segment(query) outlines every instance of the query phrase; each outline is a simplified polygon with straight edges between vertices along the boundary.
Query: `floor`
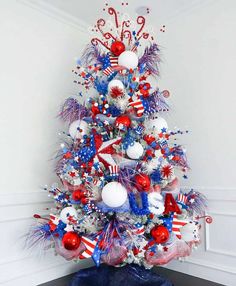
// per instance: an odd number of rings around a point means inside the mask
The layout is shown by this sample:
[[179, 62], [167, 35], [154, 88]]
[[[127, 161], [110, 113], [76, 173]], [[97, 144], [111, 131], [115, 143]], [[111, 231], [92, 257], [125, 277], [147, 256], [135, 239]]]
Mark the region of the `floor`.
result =
[[175, 286], [222, 286], [222, 284], [220, 284], [212, 282], [202, 279], [195, 277], [182, 273], [159, 267], [156, 271], [161, 275], [167, 277], [174, 285]]
[[[175, 286], [222, 286], [222, 284], [215, 283], [188, 275], [178, 272], [170, 270], [161, 267], [156, 269], [157, 273], [168, 278], [174, 285]], [[72, 274], [50, 282], [44, 284], [38, 285], [41, 286], [67, 286], [69, 282], [73, 275], [74, 274]]]

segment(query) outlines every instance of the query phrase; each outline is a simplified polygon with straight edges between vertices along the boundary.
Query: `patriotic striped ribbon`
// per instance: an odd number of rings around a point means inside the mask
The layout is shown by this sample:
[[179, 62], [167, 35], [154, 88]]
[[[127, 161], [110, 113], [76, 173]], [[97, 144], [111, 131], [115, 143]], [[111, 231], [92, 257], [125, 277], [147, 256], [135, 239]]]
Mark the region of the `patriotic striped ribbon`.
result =
[[103, 69], [103, 74], [105, 74], [107, 76], [111, 75], [113, 72], [112, 68], [111, 67], [107, 67], [104, 71]]
[[104, 75], [109, 76], [113, 74], [114, 72], [112, 68], [113, 67], [119, 66], [118, 65], [118, 57], [116, 57], [109, 55], [109, 59], [110, 65], [103, 70], [103, 74], [106, 74]]
[[137, 115], [140, 116], [142, 116], [144, 112], [144, 107], [142, 101], [139, 99], [137, 100], [130, 103], [129, 102], [129, 106], [130, 106], [134, 107], [137, 111]]
[[110, 56], [109, 57], [111, 66], [114, 67], [118, 66], [118, 57]]
[[181, 239], [181, 237], [180, 228], [187, 224], [188, 223], [184, 220], [178, 219], [178, 218], [177, 214], [174, 214], [173, 218], [172, 227], [172, 231], [177, 237], [177, 238]]
[[93, 254], [93, 253], [98, 241], [98, 237], [97, 237], [93, 240], [86, 237], [82, 236], [81, 240], [84, 244], [86, 246], [86, 250], [82, 253], [80, 254], [79, 258], [82, 259], [90, 258]]

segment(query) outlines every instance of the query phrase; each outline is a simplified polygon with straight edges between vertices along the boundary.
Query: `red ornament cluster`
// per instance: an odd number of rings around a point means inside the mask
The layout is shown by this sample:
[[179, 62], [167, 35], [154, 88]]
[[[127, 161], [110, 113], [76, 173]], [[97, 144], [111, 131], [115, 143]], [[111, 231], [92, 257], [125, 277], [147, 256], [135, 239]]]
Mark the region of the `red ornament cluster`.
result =
[[149, 92], [151, 87], [150, 83], [146, 82], [147, 83], [141, 84], [139, 86], [139, 90], [143, 97], [145, 98], [149, 97]]
[[75, 201], [79, 201], [83, 204], [86, 204], [88, 202], [87, 193], [87, 192], [83, 186], [79, 186], [81, 187], [73, 191], [72, 195], [72, 199]]

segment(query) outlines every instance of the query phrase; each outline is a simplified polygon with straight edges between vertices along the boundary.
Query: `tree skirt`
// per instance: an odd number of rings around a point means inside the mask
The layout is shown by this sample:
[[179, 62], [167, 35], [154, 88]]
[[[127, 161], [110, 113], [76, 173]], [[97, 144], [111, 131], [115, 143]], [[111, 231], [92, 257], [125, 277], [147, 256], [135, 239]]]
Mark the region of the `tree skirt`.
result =
[[119, 267], [117, 268], [103, 264], [97, 268], [96, 266], [78, 271], [74, 276], [70, 282], [69, 286], [174, 286], [170, 281], [154, 272], [151, 270], [147, 270], [143, 267], [135, 265], [127, 265], [123, 267]]

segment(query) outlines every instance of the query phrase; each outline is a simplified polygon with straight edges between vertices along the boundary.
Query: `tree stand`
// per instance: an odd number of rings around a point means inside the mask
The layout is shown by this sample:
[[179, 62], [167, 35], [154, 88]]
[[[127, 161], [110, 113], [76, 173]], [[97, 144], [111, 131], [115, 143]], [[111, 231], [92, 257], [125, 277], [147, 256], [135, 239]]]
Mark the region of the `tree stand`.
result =
[[103, 264], [96, 268], [96, 266], [81, 270], [76, 273], [70, 282], [69, 286], [174, 286], [170, 281], [154, 272], [152, 270], [148, 270], [141, 266], [134, 264], [127, 265], [123, 267], [114, 267]]

